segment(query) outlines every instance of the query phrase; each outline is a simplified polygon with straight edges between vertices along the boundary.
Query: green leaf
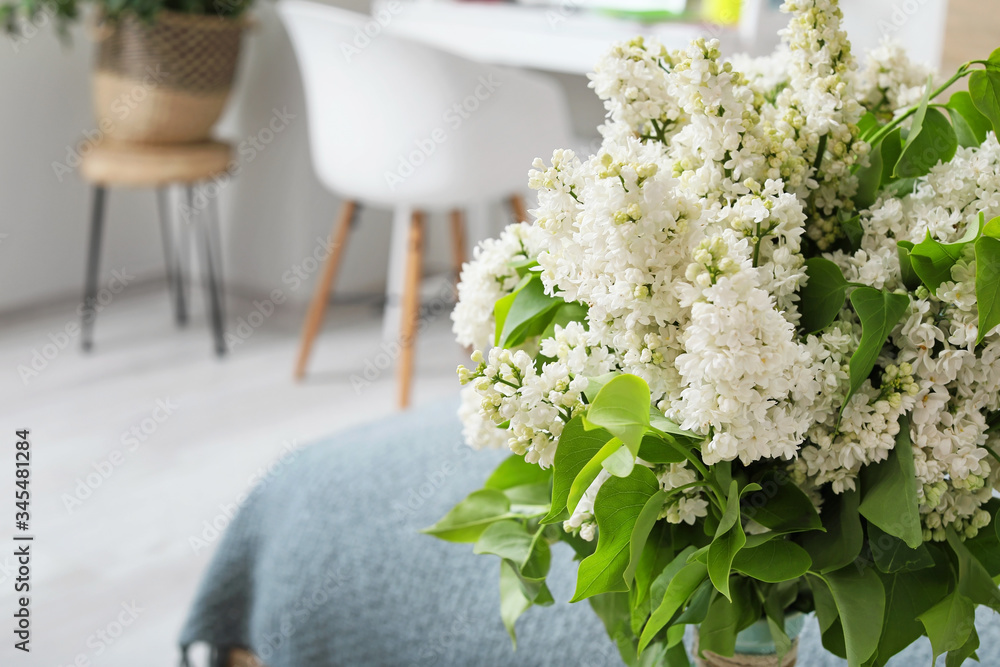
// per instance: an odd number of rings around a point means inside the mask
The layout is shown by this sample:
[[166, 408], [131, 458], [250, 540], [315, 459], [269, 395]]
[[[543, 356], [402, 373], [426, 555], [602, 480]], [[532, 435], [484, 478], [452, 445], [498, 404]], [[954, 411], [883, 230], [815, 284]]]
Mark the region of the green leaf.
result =
[[976, 292], [978, 311], [978, 329], [977, 346], [1000, 322], [1000, 240], [984, 235], [975, 242], [976, 266]]
[[511, 561], [519, 568], [523, 568], [531, 554], [534, 543], [534, 537], [521, 522], [513, 520], [506, 520], [493, 523], [484, 530], [475, 544], [474, 553], [479, 554], [492, 554]]
[[978, 221], [967, 226], [965, 234], [959, 241], [952, 243], [942, 243], [932, 238], [928, 231], [925, 239], [910, 250], [911, 262], [913, 269], [932, 293], [936, 291], [942, 282], [951, 281], [951, 269], [961, 258], [965, 249], [980, 237], [982, 225], [982, 213]]
[[501, 617], [503, 623], [509, 634], [514, 647], [516, 648], [516, 640], [515, 625], [517, 620], [526, 610], [532, 606], [532, 602], [523, 594], [520, 581], [515, 570], [509, 562], [504, 560], [500, 566], [500, 595]]
[[921, 284], [921, 279], [914, 270], [912, 264], [912, 260], [910, 256], [910, 252], [914, 246], [913, 242], [905, 241], [897, 241], [897, 251], [900, 268], [901, 279], [907, 290], [912, 291], [916, 290]]
[[552, 468], [552, 499], [550, 512], [541, 521], [546, 524], [559, 521], [567, 507], [573, 482], [583, 469], [612, 437], [605, 430], [585, 430], [581, 417], [575, 416], [566, 424], [559, 439]]
[[632, 529], [630, 541], [630, 557], [623, 577], [628, 584], [632, 581], [636, 573], [646, 542], [661, 511], [667, 495], [665, 491], [656, 491], [646, 502], [639, 514]]
[[822, 257], [813, 257], [805, 261], [805, 269], [808, 280], [800, 292], [801, 331], [805, 334], [814, 333], [825, 328], [836, 319], [843, 306], [848, 285], [839, 267], [833, 262]]
[[880, 128], [880, 125], [877, 118], [873, 113], [869, 111], [864, 114], [858, 121], [858, 126], [859, 138], [867, 141], [867, 137], [871, 135]]
[[948, 162], [954, 157], [958, 144], [958, 140], [955, 131], [945, 115], [935, 108], [927, 108], [920, 128], [912, 126], [894, 171], [894, 177], [903, 178], [925, 176], [938, 162]]
[[994, 133], [1000, 136], [1000, 72], [993, 70], [979, 70], [972, 73], [969, 78], [968, 91], [975, 107], [990, 122]]
[[754, 607], [749, 587], [749, 580], [737, 579], [734, 584], [732, 601], [718, 595], [711, 603], [706, 617], [699, 627], [699, 653], [711, 652], [717, 655], [728, 657], [734, 655], [736, 638], [740, 631], [760, 618], [760, 609]]
[[886, 664], [891, 657], [904, 649], [924, 634], [924, 629], [917, 617], [938, 602], [946, 595], [954, 580], [951, 568], [942, 550], [937, 549], [933, 568], [916, 571], [902, 571], [889, 575], [881, 575], [886, 595], [885, 619], [877, 653], [880, 665]]
[[662, 629], [666, 626], [685, 603], [708, 576], [707, 568], [703, 563], [693, 562], [685, 565], [669, 579], [669, 583], [658, 606], [654, 610], [640, 636], [639, 651], [643, 651]]
[[868, 529], [869, 547], [874, 561], [879, 570], [886, 573], [920, 570], [934, 566], [934, 560], [929, 551], [922, 543], [914, 550], [899, 538], [885, 532], [874, 523], [868, 523]]
[[512, 455], [503, 461], [494, 471], [485, 483], [484, 488], [503, 490], [515, 487], [548, 483], [552, 473], [550, 469], [542, 469], [539, 465], [526, 462], [522, 455]]
[[532, 275], [521, 275], [521, 279], [512, 292], [497, 300], [494, 306], [495, 332], [494, 339], [494, 345], [499, 345], [500, 340], [502, 339], [501, 334], [513, 303], [519, 292], [536, 276]]
[[651, 598], [656, 607], [661, 604], [669, 584], [675, 575], [689, 563], [691, 557], [697, 550], [693, 545], [689, 545], [675, 555], [673, 559], [669, 562], [651, 584]]
[[824, 502], [821, 519], [827, 532], [811, 531], [796, 537], [810, 555], [813, 562], [812, 570], [816, 572], [824, 573], [839, 569], [853, 562], [859, 555], [863, 545], [864, 535], [858, 507], [859, 503], [859, 493], [856, 489], [833, 495]]
[[883, 169], [882, 156], [881, 150], [873, 149], [869, 156], [869, 165], [857, 171], [858, 185], [854, 200], [855, 207], [859, 210], [865, 210], [875, 203], [881, 185]]
[[963, 133], [966, 128], [972, 133], [971, 141], [975, 143], [961, 145], [980, 145], [986, 140], [986, 135], [992, 128], [989, 120], [978, 111], [968, 91], [959, 91], [951, 95], [947, 105], [956, 127], [956, 133], [959, 133], [959, 123], [955, 122], [955, 112], [962, 117]]
[[510, 502], [503, 492], [493, 489], [483, 489], [472, 493], [463, 500], [434, 525], [421, 531], [447, 541], [458, 542], [476, 542], [488, 526], [498, 521], [513, 517], [509, 512]]
[[895, 179], [893, 175], [894, 168], [902, 152], [902, 139], [901, 130], [898, 128], [889, 133], [878, 146], [882, 157], [883, 171], [881, 181], [881, 185], [885, 186]]
[[602, 467], [615, 477], [628, 477], [631, 473], [635, 465], [635, 456], [622, 444], [617, 450], [601, 462]]
[[847, 659], [849, 667], [859, 667], [875, 653], [880, 639], [885, 603], [884, 590], [880, 579], [872, 568], [860, 570], [852, 566], [821, 575], [810, 575], [820, 577], [829, 588], [842, 626]]
[[[621, 441], [616, 438], [612, 438], [585, 464], [571, 484], [568, 497], [566, 509], [572, 514], [584, 494], [600, 473], [604, 460], [619, 450], [622, 446]], [[601, 429], [600, 433], [607, 433]]]
[[976, 559], [950, 527], [946, 533], [948, 542], [957, 557], [958, 565], [958, 592], [969, 598], [974, 603], [988, 606], [996, 611], [1000, 611], [1000, 590], [980, 561]]
[[862, 324], [862, 337], [857, 349], [850, 358], [850, 390], [844, 400], [841, 412], [848, 403], [850, 398], [869, 376], [885, 343], [894, 327], [906, 311], [910, 298], [904, 294], [896, 294], [868, 287], [858, 287], [851, 293], [850, 300]]
[[962, 647], [948, 652], [946, 659], [946, 667], [960, 667], [965, 664], [965, 661], [971, 657], [977, 661], [980, 659], [974, 654], [979, 647], [980, 643], [978, 634], [974, 625], [966, 642]]
[[945, 652], [957, 650], [964, 646], [974, 627], [975, 617], [974, 606], [971, 600], [956, 591], [920, 615], [919, 619], [926, 629], [933, 651], [932, 665], [936, 663], [936, 659]]
[[850, 245], [852, 250], [859, 250], [864, 236], [864, 231], [860, 221], [860, 215], [849, 216], [839, 216], [840, 221], [840, 225]]
[[[728, 491], [727, 504], [712, 542], [708, 549], [707, 562], [709, 575], [713, 584], [727, 599], [731, 600], [729, 585], [729, 576], [734, 558], [746, 543], [746, 537], [741, 523], [740, 502], [741, 495], [737, 481], [733, 480]], [[761, 488], [754, 484], [746, 487], [752, 491], [752, 487]]]
[[602, 486], [595, 499], [594, 512], [598, 527], [598, 545], [594, 553], [583, 560], [579, 568], [576, 591], [571, 601], [575, 602], [600, 593], [628, 590], [629, 584], [624, 577], [631, 559], [630, 547], [632, 532], [647, 501], [659, 491], [659, 483], [652, 471], [644, 466], [636, 466], [628, 478], [611, 477]]
[[908, 418], [900, 417], [898, 432], [895, 445], [885, 461], [863, 467], [861, 475], [862, 501], [858, 509], [864, 517], [890, 535], [900, 538], [912, 549], [918, 549], [923, 543], [922, 527], [920, 522], [917, 480], [915, 471]]
[[644, 461], [655, 464], [666, 464], [684, 462], [686, 458], [684, 452], [685, 445], [681, 443], [679, 439], [669, 435], [650, 434], [645, 435], [641, 443], [638, 456]]
[[846, 659], [847, 655], [843, 626], [841, 622], [837, 605], [830, 588], [822, 578], [807, 574], [806, 580], [813, 594], [815, 611], [820, 627], [822, 644], [828, 651], [841, 658]]
[[694, 442], [699, 442], [705, 438], [689, 431], [683, 430], [674, 422], [666, 417], [656, 407], [650, 406], [650, 427], [657, 430], [661, 436], [676, 436]]
[[[498, 301], [495, 307], [495, 316], [497, 320], [497, 334], [495, 345], [508, 348], [521, 344], [526, 338], [541, 334], [548, 325], [557, 308], [565, 302], [561, 299], [546, 295], [540, 276], [533, 272], [528, 279], [526, 284], [513, 294], [513, 299], [508, 305], [504, 298]], [[507, 311], [501, 322], [501, 301]]]
[[650, 390], [645, 381], [635, 375], [623, 374], [612, 379], [603, 386], [589, 406], [584, 423], [587, 428], [602, 427], [622, 441], [633, 455], [637, 455], [643, 438], [650, 425]]
[[768, 469], [762, 474], [754, 476], [753, 481], [760, 485], [760, 489], [746, 493], [741, 501], [743, 516], [778, 533], [796, 532], [822, 529], [823, 525], [812, 501], [794, 482], [788, 474], [782, 470]]
[[812, 564], [812, 560], [803, 548], [792, 542], [780, 539], [773, 539], [753, 548], [744, 548], [736, 555], [732, 566], [734, 570], [759, 581], [774, 583], [795, 579], [805, 574]]

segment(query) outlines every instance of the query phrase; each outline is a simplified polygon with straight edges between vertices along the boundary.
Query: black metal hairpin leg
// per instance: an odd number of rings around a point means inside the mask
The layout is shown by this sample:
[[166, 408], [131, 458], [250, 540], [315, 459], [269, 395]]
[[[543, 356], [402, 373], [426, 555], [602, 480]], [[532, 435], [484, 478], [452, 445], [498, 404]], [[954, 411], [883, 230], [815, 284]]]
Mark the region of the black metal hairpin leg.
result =
[[98, 276], [100, 265], [100, 255], [102, 240], [106, 191], [105, 187], [98, 185], [93, 188], [93, 197], [90, 238], [86, 272], [84, 296], [81, 311], [81, 348], [88, 352], [92, 347], [93, 324], [97, 313], [96, 309]]
[[169, 208], [167, 187], [157, 188], [157, 202], [162, 234], [167, 280], [173, 303], [176, 321], [179, 326], [184, 326], [187, 322], [187, 311], [185, 299], [184, 265], [182, 261], [184, 235], [175, 235], [176, 230], [173, 217]]
[[198, 222], [199, 245], [201, 249], [202, 263], [206, 276], [206, 299], [208, 306], [208, 314], [212, 325], [215, 344], [215, 351], [218, 356], [223, 356], [226, 351], [223, 327], [222, 294], [221, 277], [217, 276], [213, 249], [215, 232], [211, 227], [218, 224], [218, 218], [214, 203], [209, 205], [203, 217], [201, 212], [196, 212], [193, 205], [193, 186], [188, 185], [186, 190], [188, 207]]

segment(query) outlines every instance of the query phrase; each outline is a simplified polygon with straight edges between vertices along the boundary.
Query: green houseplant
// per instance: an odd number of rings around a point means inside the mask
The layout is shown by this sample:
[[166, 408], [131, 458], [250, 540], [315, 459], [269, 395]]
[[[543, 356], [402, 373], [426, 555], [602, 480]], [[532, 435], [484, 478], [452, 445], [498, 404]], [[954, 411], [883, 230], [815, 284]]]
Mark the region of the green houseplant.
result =
[[[501, 618], [513, 636], [516, 619], [526, 608], [554, 601], [545, 583], [554, 542], [568, 542], [580, 560], [574, 601], [589, 600], [629, 665], [747, 665], [763, 630], [770, 638], [771, 664], [790, 664], [801, 614], [816, 614], [825, 648], [855, 667], [881, 666], [922, 635], [950, 667], [976, 655], [975, 610], [981, 604], [1000, 611], [1000, 499], [1000, 326], [1000, 50], [943, 80], [909, 61], [900, 47], [885, 44], [857, 66], [835, 0], [789, 0], [785, 48], [769, 57], [722, 59], [714, 42], [698, 40], [676, 53], [638, 39], [618, 45], [598, 64], [592, 84], [609, 109], [600, 150], [589, 158], [557, 150], [549, 165], [537, 160], [529, 182], [540, 194], [534, 222], [510, 226], [464, 267], [454, 319], [458, 342], [475, 347], [472, 368], [461, 367], [464, 433], [471, 445], [509, 447], [514, 453], [489, 479], [426, 532], [500, 559]], [[945, 88], [966, 80], [969, 89], [938, 100]], [[685, 647], [685, 630], [694, 627], [695, 645]]]
[[[92, 32], [97, 45], [93, 82], [93, 96], [100, 134], [103, 140], [163, 144], [204, 141], [208, 138], [228, 99], [235, 74], [243, 33], [247, 26], [245, 15], [252, 0], [125, 0], [121, 2], [98, 0], [91, 3], [95, 20]], [[61, 32], [81, 16], [82, 4], [72, 0], [27, 0], [0, 4], [0, 22], [9, 33], [17, 34], [27, 22], [37, 21], [42, 17], [53, 19]]]

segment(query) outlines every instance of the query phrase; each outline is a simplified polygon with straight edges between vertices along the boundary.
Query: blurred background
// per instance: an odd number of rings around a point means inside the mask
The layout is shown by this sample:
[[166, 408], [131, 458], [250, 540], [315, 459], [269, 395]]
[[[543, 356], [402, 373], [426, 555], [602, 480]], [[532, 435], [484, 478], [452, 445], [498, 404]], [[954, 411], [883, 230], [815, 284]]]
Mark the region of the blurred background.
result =
[[[23, 656], [3, 641], [0, 663], [40, 665], [175, 665], [177, 631], [217, 540], [247, 492], [296, 448], [337, 430], [458, 393], [453, 369], [467, 357], [451, 339], [449, 314], [458, 261], [533, 205], [526, 186], [533, 146], [544, 159], [555, 146], [593, 152], [604, 110], [587, 86], [585, 74], [610, 42], [646, 33], [675, 48], [700, 35], [720, 38], [724, 52], [769, 53], [784, 21], [771, 1], [526, 0], [522, 3], [341, 0], [340, 31], [330, 32], [325, 53], [313, 55], [308, 26], [298, 29], [296, 51], [274, 1], [262, 0], [251, 7], [222, 114], [207, 137], [174, 139], [163, 149], [102, 124], [93, 96], [107, 94], [110, 51], [139, 48], [84, 5], [61, 37], [57, 17], [46, 8], [30, 19], [7, 15], [17, 33], [0, 39], [0, 433], [4, 485], [13, 488], [13, 432], [31, 430], [34, 650]], [[1000, 31], [997, 6], [973, 0], [841, 0], [856, 54], [892, 36], [916, 59], [946, 70], [989, 53]], [[419, 57], [440, 98], [429, 107], [414, 101], [427, 86], [400, 58], [379, 57], [380, 39], [425, 44]], [[140, 116], [159, 85], [132, 70], [132, 86], [111, 96], [121, 117]], [[0, 552], [0, 610], [13, 609], [16, 563], [6, 546]], [[331, 254], [339, 257], [334, 290], [324, 291]], [[422, 263], [413, 259], [414, 238], [423, 242]], [[178, 293], [187, 322], [178, 324]], [[103, 220], [95, 245], [93, 219]], [[80, 304], [90, 274], [89, 300]], [[441, 191], [451, 181], [461, 193]]]

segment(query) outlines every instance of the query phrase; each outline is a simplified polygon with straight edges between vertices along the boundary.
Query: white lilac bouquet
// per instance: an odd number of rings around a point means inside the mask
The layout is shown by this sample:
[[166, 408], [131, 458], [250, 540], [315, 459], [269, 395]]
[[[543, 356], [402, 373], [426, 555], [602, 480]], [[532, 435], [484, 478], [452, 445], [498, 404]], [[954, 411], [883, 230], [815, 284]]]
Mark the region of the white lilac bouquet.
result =
[[[463, 271], [453, 325], [459, 342], [474, 348], [472, 368], [462, 367], [464, 436], [475, 447], [509, 447], [514, 453], [487, 482], [426, 532], [500, 557], [501, 616], [510, 633], [524, 609], [553, 602], [545, 583], [552, 542], [569, 542], [580, 558], [575, 601], [589, 599], [629, 665], [688, 665], [684, 628], [695, 625], [699, 657], [733, 656], [740, 631], [765, 623], [779, 659], [794, 647], [784, 622], [791, 614], [816, 612], [825, 648], [856, 666], [880, 665], [924, 634], [950, 667], [976, 654], [975, 610], [981, 604], [1000, 611], [998, 525], [1000, 468], [1000, 50], [943, 80], [910, 61], [899, 47], [886, 43], [857, 65], [835, 0], [787, 0], [783, 47], [769, 57], [723, 59], [714, 41], [699, 40], [676, 52], [639, 39], [618, 45], [597, 65], [591, 84], [609, 111], [601, 149], [587, 158], [562, 149], [529, 173], [539, 201], [532, 223], [515, 224], [480, 246]], [[944, 90], [967, 78], [968, 89], [937, 102]]]

